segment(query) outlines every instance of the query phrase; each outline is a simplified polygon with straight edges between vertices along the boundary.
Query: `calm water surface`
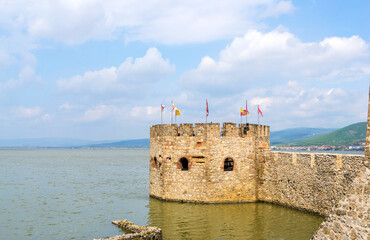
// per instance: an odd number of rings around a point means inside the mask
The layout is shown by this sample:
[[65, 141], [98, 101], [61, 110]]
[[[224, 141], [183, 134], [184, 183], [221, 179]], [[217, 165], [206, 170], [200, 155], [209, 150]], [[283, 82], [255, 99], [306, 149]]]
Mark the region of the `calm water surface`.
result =
[[134, 150], [130, 149], [108, 150], [82, 150], [0, 150], [0, 239], [14, 240], [23, 239], [88, 239], [113, 236], [123, 234], [120, 229], [111, 224], [111, 220], [127, 219], [139, 225], [153, 225], [162, 228], [165, 240], [178, 239], [309, 239], [323, 219], [322, 217], [283, 207], [269, 204], [214, 204], [210, 205], [168, 202], [159, 201], [148, 197], [148, 169], [149, 149]]

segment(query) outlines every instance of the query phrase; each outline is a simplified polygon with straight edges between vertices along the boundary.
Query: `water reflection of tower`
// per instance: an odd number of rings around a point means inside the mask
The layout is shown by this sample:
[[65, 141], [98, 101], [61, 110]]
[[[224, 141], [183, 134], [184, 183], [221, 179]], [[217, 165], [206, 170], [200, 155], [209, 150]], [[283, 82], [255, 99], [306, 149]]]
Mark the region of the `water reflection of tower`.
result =
[[[248, 222], [251, 223], [256, 222], [254, 218], [255, 212], [256, 204], [213, 204], [207, 205], [203, 204], [185, 203], [162, 201], [152, 198], [151, 197], [149, 205], [149, 225], [160, 227], [163, 231], [164, 239], [216, 239], [221, 237], [240, 236], [246, 235], [242, 232], [250, 225], [244, 223]], [[246, 214], [248, 211], [250, 214]]]
[[[269, 239], [272, 235], [275, 238], [290, 236], [294, 236], [298, 239], [309, 239], [322, 220], [320, 216], [314, 216], [310, 214], [303, 214], [297, 210], [275, 205], [263, 203], [231, 204], [201, 204], [161, 201], [154, 198], [150, 198], [148, 224], [152, 226], [156, 226], [162, 229], [164, 239], [250, 239]], [[299, 226], [303, 222], [308, 223], [308, 225]], [[299, 229], [303, 227], [307, 229]]]

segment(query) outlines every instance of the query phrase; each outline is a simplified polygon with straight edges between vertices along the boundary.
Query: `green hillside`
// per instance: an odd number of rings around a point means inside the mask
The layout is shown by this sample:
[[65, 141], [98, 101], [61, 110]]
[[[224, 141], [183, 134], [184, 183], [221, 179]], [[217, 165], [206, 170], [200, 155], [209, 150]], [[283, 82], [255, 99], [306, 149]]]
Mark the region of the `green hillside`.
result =
[[329, 128], [331, 129], [325, 128], [289, 128], [291, 129], [286, 129], [278, 131], [271, 131], [270, 136], [270, 141], [271, 145], [284, 145], [291, 142], [300, 141], [311, 138], [315, 136], [316, 136], [336, 130], [337, 129]]
[[149, 139], [133, 139], [131, 140], [126, 140], [114, 142], [104, 143], [100, 144], [96, 144], [84, 146], [83, 147], [103, 148], [110, 147], [129, 147], [127, 148], [134, 147], [140, 147], [138, 148], [145, 147], [149, 147], [150, 143]]
[[356, 123], [334, 131], [329, 133], [324, 134], [304, 140], [292, 142], [288, 145], [293, 146], [311, 146], [309, 145], [322, 146], [328, 145], [332, 146], [355, 145], [362, 144], [360, 143], [365, 142], [366, 136], [367, 122], [359, 122], [361, 123]]

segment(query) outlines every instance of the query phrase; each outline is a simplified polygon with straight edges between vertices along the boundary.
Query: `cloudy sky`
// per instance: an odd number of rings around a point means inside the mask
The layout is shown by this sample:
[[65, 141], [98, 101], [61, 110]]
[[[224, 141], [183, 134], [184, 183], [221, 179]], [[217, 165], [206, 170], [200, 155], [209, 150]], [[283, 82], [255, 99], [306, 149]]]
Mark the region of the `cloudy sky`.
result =
[[160, 123], [160, 104], [167, 106], [163, 115], [164, 123], [170, 123], [170, 104], [172, 99], [183, 115], [178, 118], [178, 123], [205, 122], [205, 102], [208, 98], [210, 115], [207, 121], [218, 122], [240, 122], [240, 109], [247, 99], [250, 112], [249, 122], [257, 123], [257, 104], [265, 114], [260, 123], [270, 125], [272, 131], [294, 127], [341, 127], [357, 122], [366, 121], [368, 93], [370, 74], [370, 4], [368, 0], [359, 1], [229, 0], [196, 0], [181, 1], [159, 0], [144, 1], [122, 0], [0, 0], [0, 138], [64, 137], [96, 140], [145, 138], [149, 136], [149, 125]]

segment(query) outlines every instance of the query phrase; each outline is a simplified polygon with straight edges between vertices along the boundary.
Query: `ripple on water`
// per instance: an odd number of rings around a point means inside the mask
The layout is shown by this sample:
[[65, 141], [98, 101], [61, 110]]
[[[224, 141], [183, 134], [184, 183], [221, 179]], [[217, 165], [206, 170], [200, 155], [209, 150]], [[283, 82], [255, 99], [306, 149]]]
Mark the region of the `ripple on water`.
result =
[[148, 198], [148, 168], [149, 150], [83, 150], [0, 150], [0, 239], [14, 240], [23, 239], [27, 240], [32, 239], [44, 240], [55, 239], [88, 239], [113, 236], [123, 233], [120, 229], [110, 223], [111, 221], [125, 218], [139, 225], [153, 225], [162, 228], [165, 239], [304, 239], [308, 239], [322, 221], [321, 217], [281, 207], [264, 204], [199, 204], [164, 202]]

